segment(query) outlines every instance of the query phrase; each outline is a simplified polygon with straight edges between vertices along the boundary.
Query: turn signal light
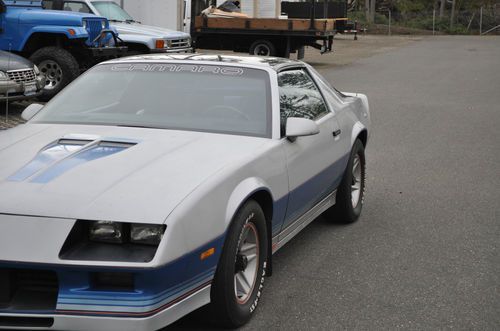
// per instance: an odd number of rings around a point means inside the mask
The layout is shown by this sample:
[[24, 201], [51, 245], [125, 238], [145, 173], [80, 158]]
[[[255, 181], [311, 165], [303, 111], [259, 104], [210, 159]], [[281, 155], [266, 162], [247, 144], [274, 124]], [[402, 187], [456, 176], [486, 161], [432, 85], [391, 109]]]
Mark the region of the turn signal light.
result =
[[155, 45], [157, 49], [163, 49], [165, 45], [165, 41], [163, 40], [156, 40], [156, 45]]
[[201, 252], [200, 259], [200, 260], [204, 260], [209, 257], [213, 255], [215, 252], [215, 248], [211, 248], [206, 251], [202, 253]]

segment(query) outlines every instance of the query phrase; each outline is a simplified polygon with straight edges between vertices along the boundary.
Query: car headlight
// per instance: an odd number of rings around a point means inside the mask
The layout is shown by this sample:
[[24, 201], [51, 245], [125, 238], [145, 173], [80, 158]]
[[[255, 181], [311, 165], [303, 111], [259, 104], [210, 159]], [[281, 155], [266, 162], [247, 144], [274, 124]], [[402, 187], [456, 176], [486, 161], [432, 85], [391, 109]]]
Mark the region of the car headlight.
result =
[[123, 223], [114, 222], [106, 221], [97, 221], [91, 223], [89, 227], [89, 239], [92, 241], [96, 241], [108, 243], [124, 243], [124, 230]]
[[5, 72], [1, 71], [0, 72], [0, 80], [9, 80], [8, 76]]
[[35, 64], [33, 69], [36, 75], [38, 76], [40, 74], [40, 70], [39, 69]]
[[128, 242], [135, 244], [153, 245], [158, 246], [162, 240], [166, 227], [165, 225], [147, 224], [132, 224], [108, 221], [94, 221], [89, 224], [89, 241], [108, 243], [121, 244]]
[[159, 245], [162, 239], [164, 231], [164, 225], [136, 224], [131, 224], [130, 240], [132, 243], [152, 245]]
[[101, 21], [101, 25], [102, 29], [105, 29], [106, 27], [106, 22], [105, 21]]
[[87, 29], [87, 21], [83, 20], [82, 23], [83, 28], [86, 29]]

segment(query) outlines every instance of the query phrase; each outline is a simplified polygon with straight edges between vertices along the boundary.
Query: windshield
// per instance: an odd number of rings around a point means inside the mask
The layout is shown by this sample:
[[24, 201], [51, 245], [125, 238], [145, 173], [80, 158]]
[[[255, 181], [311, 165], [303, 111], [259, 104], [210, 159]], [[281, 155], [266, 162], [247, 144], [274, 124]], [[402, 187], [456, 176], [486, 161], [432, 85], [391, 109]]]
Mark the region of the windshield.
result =
[[269, 76], [266, 71], [247, 68], [225, 66], [160, 63], [154, 64], [134, 63], [104, 64], [87, 72], [47, 104], [31, 122], [46, 123], [88, 124], [184, 130], [266, 137], [271, 137], [271, 101]]
[[112, 1], [92, 1], [91, 3], [97, 10], [99, 15], [106, 17], [109, 21], [134, 21], [132, 17], [123, 9], [116, 3]]

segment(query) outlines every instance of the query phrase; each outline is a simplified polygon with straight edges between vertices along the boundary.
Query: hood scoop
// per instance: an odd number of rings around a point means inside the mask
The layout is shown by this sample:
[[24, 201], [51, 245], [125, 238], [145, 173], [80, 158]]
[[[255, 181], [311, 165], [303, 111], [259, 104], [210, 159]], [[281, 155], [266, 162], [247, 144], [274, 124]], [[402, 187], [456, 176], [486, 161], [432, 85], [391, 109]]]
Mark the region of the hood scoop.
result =
[[51, 181], [72, 169], [80, 165], [121, 152], [137, 144], [137, 141], [132, 141], [116, 138], [90, 139], [87, 137], [78, 138], [69, 137], [60, 139], [46, 146], [26, 165], [7, 179], [16, 182], [29, 181], [35, 183], [47, 183]]

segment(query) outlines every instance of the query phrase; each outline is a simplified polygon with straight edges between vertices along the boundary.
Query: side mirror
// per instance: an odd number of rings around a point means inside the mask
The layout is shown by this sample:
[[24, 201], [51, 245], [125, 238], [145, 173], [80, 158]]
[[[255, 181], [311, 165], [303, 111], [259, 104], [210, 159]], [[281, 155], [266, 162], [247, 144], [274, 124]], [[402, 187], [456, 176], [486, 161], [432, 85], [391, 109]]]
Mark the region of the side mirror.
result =
[[308, 136], [319, 134], [320, 131], [318, 126], [313, 120], [302, 118], [291, 117], [287, 119], [286, 126], [286, 136], [290, 141], [294, 141], [297, 137]]
[[36, 115], [44, 106], [45, 105], [34, 103], [25, 108], [26, 109], [22, 112], [21, 117], [26, 121], [28, 121]]

